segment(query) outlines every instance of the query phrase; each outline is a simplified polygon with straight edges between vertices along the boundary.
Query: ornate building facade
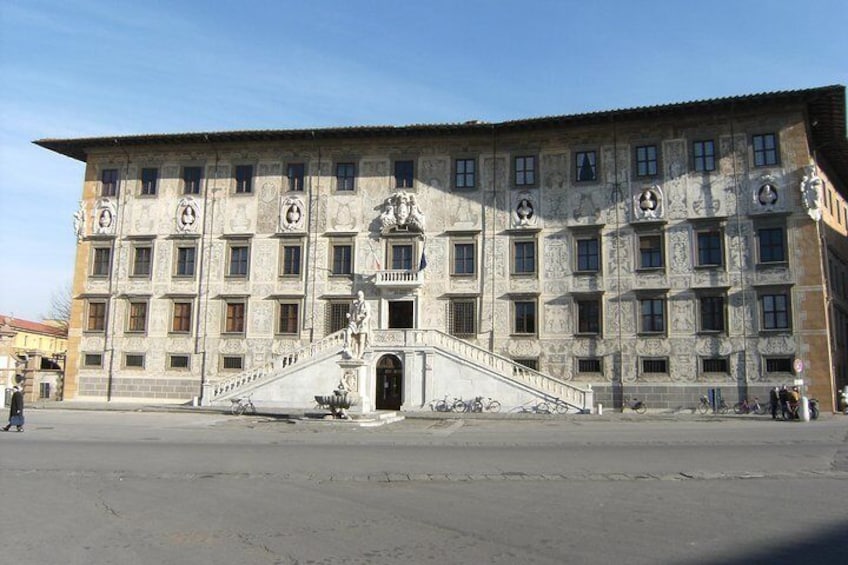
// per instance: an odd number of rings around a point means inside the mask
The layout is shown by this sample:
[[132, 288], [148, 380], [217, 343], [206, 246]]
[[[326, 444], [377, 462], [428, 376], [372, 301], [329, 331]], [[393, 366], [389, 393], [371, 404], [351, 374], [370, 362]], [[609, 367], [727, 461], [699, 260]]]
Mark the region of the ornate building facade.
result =
[[[848, 179], [844, 86], [836, 86], [640, 108], [497, 123], [255, 131], [40, 140], [36, 144], [87, 163], [80, 207], [73, 222], [78, 241], [65, 398], [211, 400], [265, 386], [269, 400], [295, 405], [319, 390], [315, 383], [342, 352], [339, 340], [351, 300], [360, 290], [372, 311], [371, 350], [361, 369], [376, 406], [418, 410], [440, 394], [498, 394], [515, 406], [533, 396], [567, 396], [567, 387], [583, 392], [580, 402], [620, 406], [625, 397], [645, 398], [651, 407], [687, 408], [710, 388], [722, 389], [725, 398], [765, 396], [768, 388], [801, 380], [826, 407], [848, 380], [846, 364]], [[280, 384], [289, 375], [297, 393]]]

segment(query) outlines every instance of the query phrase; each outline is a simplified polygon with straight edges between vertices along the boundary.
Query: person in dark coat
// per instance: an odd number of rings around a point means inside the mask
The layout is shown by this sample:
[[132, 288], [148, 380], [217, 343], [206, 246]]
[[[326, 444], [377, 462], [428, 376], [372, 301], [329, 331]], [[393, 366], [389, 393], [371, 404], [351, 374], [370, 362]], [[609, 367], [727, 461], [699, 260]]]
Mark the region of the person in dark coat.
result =
[[770, 392], [770, 407], [772, 419], [777, 419], [777, 413], [780, 400], [779, 399], [779, 391], [778, 387], [773, 387]]
[[23, 432], [24, 420], [24, 414], [23, 395], [20, 387], [15, 385], [14, 391], [11, 397], [9, 417], [9, 423], [1, 429], [4, 431], [8, 431], [12, 425], [16, 426], [17, 432]]

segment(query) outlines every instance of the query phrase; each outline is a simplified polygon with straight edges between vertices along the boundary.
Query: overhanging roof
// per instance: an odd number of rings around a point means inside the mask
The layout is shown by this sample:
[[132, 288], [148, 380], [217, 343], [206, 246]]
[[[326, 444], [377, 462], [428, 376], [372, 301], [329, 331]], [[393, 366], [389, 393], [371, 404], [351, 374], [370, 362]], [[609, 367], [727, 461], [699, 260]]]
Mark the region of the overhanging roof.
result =
[[475, 121], [455, 124], [421, 124], [401, 126], [364, 126], [312, 129], [256, 130], [98, 137], [70, 139], [39, 139], [33, 143], [69, 157], [85, 162], [90, 152], [111, 147], [146, 147], [212, 143], [217, 145], [269, 141], [346, 139], [364, 138], [467, 135], [476, 133], [490, 135], [493, 131], [504, 132], [598, 124], [609, 122], [619, 123], [654, 117], [672, 117], [699, 113], [740, 112], [759, 109], [768, 104], [799, 104], [807, 110], [811, 127], [813, 149], [823, 158], [829, 175], [838, 177], [843, 187], [848, 186], [848, 141], [846, 135], [845, 87], [840, 84], [818, 88], [764, 93], [687, 102], [559, 116], [543, 117], [491, 123]]

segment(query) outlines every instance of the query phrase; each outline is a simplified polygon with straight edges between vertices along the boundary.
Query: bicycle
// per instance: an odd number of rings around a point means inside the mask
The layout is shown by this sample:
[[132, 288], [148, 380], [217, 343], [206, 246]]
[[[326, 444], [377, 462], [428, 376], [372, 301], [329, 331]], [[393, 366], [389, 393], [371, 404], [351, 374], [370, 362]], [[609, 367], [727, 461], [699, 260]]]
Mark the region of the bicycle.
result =
[[232, 415], [240, 416], [246, 413], [256, 414], [256, 409], [254, 404], [252, 401], [252, 394], [245, 397], [237, 398], [230, 398], [231, 404], [230, 411]]
[[[466, 406], [466, 410], [472, 412], [500, 412], [501, 408], [501, 403], [498, 401], [489, 397], [478, 396]], [[462, 402], [464, 406], [466, 403]]]
[[754, 397], [754, 401], [750, 404], [746, 398], [735, 404], [733, 408], [735, 414], [745, 414], [752, 413], [761, 415], [766, 413], [766, 408], [759, 403], [758, 397]]
[[430, 403], [430, 407], [432, 411], [441, 412], [449, 412], [454, 411], [457, 400], [455, 397], [452, 401], [448, 401], [448, 395], [445, 395], [443, 399], [435, 400]]
[[545, 414], [563, 414], [567, 413], [570, 406], [558, 398], [555, 398], [548, 402], [540, 402], [536, 407], [536, 411]]
[[709, 411], [711, 407], [707, 395], [701, 395], [699, 400], [699, 404], [697, 410], [701, 415], [705, 414]]
[[634, 397], [631, 401], [628, 397], [627, 399], [625, 399], [623, 404], [622, 411], [627, 408], [629, 408], [639, 414], [644, 414], [647, 410], [647, 405], [642, 401]]

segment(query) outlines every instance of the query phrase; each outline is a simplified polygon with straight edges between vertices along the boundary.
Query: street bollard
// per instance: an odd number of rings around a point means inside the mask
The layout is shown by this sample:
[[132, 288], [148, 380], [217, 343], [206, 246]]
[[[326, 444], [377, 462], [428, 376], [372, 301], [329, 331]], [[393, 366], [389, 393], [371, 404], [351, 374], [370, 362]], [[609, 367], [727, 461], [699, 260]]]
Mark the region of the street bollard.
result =
[[804, 422], [810, 422], [811, 418], [810, 417], [810, 412], [808, 399], [806, 396], [802, 396], [800, 400], [800, 420]]
[[599, 403], [597, 407], [597, 415], [602, 416], [603, 414], [603, 405]]

